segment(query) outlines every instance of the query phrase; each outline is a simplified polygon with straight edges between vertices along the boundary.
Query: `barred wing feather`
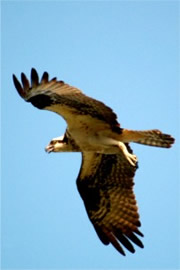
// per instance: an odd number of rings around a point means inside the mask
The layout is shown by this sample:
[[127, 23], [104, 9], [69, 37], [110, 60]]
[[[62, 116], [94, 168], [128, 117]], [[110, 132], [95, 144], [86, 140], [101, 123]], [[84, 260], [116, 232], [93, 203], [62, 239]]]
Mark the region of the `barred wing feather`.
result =
[[114, 155], [109, 155], [84, 152], [83, 157], [82, 165], [77, 182], [77, 186], [86, 208], [89, 217], [101, 241], [106, 245], [110, 243], [123, 255], [125, 255], [122, 245], [134, 254], [135, 250], [132, 243], [134, 243], [143, 249], [143, 244], [136, 235], [143, 236], [143, 234], [137, 229], [140, 225], [138, 210], [133, 189], [133, 179], [136, 168], [131, 166], [124, 158], [122, 154]]

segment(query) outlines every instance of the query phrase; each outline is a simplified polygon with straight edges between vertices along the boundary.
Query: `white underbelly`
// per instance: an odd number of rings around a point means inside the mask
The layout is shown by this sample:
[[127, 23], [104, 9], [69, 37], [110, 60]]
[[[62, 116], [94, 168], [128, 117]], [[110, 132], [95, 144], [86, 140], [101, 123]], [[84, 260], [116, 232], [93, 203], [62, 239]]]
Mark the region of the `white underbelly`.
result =
[[102, 131], [96, 131], [96, 132], [92, 129], [87, 128], [89, 129], [82, 129], [68, 130], [71, 135], [75, 141], [82, 151], [92, 151], [100, 153], [113, 154], [119, 152], [118, 144], [119, 142], [112, 138], [105, 135], [106, 136], [104, 136]]

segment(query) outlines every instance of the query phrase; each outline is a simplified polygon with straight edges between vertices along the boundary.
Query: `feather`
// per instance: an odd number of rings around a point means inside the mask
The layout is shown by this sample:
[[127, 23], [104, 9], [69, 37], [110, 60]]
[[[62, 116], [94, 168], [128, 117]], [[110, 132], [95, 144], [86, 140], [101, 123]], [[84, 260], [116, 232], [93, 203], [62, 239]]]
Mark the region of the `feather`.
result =
[[46, 148], [47, 152], [82, 152], [82, 162], [80, 171], [76, 181], [78, 190], [83, 201], [89, 218], [92, 223], [99, 238], [104, 245], [112, 244], [119, 253], [125, 256], [124, 247], [133, 254], [135, 251], [134, 245], [143, 248], [143, 243], [139, 238], [144, 236], [139, 230], [141, 224], [134, 192], [134, 176], [138, 167], [137, 159], [129, 145], [129, 142], [133, 142], [150, 145], [169, 148], [174, 142], [174, 138], [167, 134], [164, 134], [158, 130], [134, 131], [120, 128], [116, 115], [111, 108], [99, 101], [87, 96], [80, 90], [61, 81], [57, 81], [56, 77], [50, 80], [47, 72], [44, 72], [40, 81], [36, 70], [32, 68], [30, 82], [24, 73], [21, 73], [21, 83], [13, 74], [13, 81], [19, 95], [26, 101], [32, 103], [35, 107], [52, 111], [57, 113], [63, 117], [67, 123], [67, 128], [64, 136], [53, 139]]
[[[132, 233], [137, 231], [140, 224], [137, 206], [133, 191], [133, 176], [137, 168], [131, 166], [127, 161], [123, 159], [122, 155], [107, 155], [87, 152], [83, 152], [82, 166], [77, 180], [77, 186], [80, 194], [83, 200], [89, 217], [101, 241], [106, 245], [110, 242], [121, 254], [126, 255], [121, 245], [122, 245], [134, 254], [135, 250], [130, 240], [142, 248], [143, 246], [140, 240]], [[142, 236], [141, 232], [139, 236]]]
[[39, 77], [37, 71], [33, 68], [32, 67], [31, 74], [31, 84], [32, 88], [35, 87], [37, 87], [39, 84]]

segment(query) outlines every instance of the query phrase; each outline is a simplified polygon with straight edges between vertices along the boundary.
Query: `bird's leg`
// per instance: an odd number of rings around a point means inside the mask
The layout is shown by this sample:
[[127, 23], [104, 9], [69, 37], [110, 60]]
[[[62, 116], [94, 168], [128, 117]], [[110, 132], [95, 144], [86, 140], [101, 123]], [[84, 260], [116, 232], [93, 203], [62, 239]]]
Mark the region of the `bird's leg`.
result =
[[137, 162], [137, 158], [136, 155], [129, 153], [127, 149], [125, 144], [121, 142], [119, 142], [118, 145], [121, 150], [128, 161], [132, 166], [136, 166]]

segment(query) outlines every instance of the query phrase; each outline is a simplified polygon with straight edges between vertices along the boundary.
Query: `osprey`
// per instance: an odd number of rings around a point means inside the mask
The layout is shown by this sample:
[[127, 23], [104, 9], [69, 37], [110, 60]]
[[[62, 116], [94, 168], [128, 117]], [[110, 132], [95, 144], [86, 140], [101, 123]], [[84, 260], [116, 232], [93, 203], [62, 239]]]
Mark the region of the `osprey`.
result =
[[133, 244], [143, 248], [143, 243], [139, 238], [144, 236], [138, 229], [141, 225], [139, 218], [138, 209], [133, 189], [134, 184], [133, 180], [137, 167], [137, 158], [133, 153], [129, 145], [132, 142], [153, 146], [168, 148], [174, 143], [174, 138], [158, 130], [134, 131], [121, 128], [117, 120], [117, 116], [112, 110], [103, 103], [87, 96], [83, 94], [80, 90], [54, 78], [50, 80], [47, 72], [44, 72], [40, 81], [36, 71], [33, 67], [31, 71], [31, 84], [23, 72], [21, 75], [21, 84], [14, 74], [13, 79], [16, 88], [20, 96], [26, 101], [32, 103], [35, 107], [55, 112], [62, 116], [67, 121], [67, 128], [64, 135], [53, 139], [46, 148], [46, 152], [81, 152], [82, 156], [82, 162], [80, 171], [77, 180], [77, 188], [83, 200], [88, 215], [94, 227], [96, 232], [103, 244], [107, 245], [110, 243], [123, 255], [125, 255], [123, 246], [133, 254], [135, 251]]

